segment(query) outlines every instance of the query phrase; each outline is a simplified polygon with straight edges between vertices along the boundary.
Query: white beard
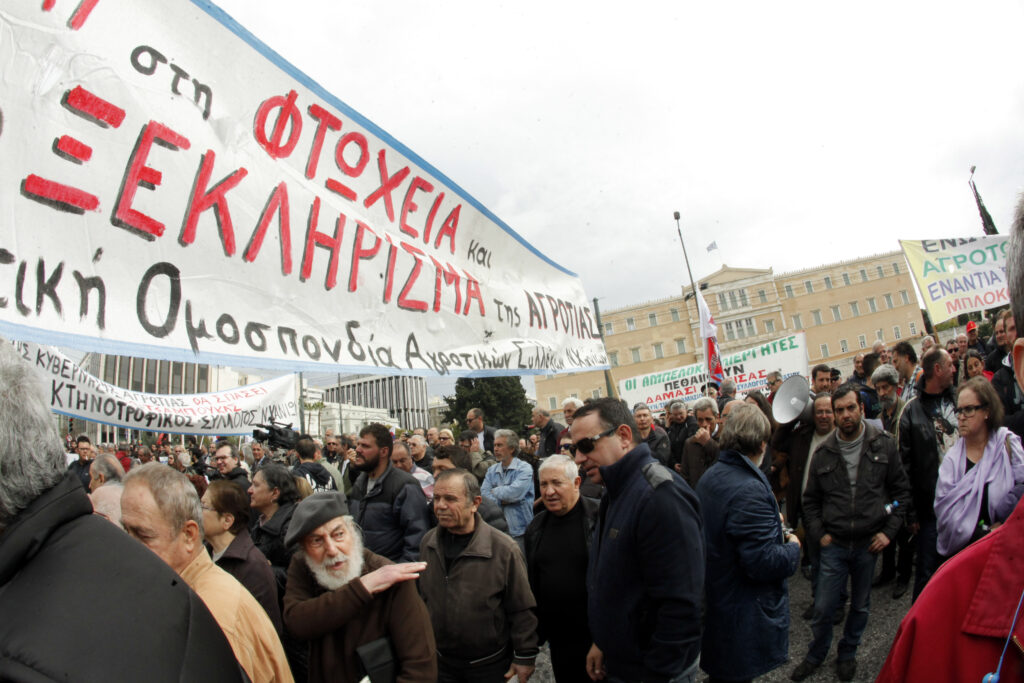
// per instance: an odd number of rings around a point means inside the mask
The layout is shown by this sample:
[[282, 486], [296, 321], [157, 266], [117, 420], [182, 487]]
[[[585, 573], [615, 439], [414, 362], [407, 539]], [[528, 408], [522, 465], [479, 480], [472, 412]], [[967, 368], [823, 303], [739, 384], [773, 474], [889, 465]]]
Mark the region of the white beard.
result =
[[[361, 575], [363, 567], [363, 542], [357, 533], [352, 540], [352, 552], [350, 557], [343, 554], [332, 557], [325, 557], [323, 562], [319, 563], [315, 562], [303, 551], [304, 560], [318, 583], [328, 591], [334, 591], [344, 586]], [[342, 574], [330, 571], [326, 566], [340, 560], [345, 560], [344, 570]]]

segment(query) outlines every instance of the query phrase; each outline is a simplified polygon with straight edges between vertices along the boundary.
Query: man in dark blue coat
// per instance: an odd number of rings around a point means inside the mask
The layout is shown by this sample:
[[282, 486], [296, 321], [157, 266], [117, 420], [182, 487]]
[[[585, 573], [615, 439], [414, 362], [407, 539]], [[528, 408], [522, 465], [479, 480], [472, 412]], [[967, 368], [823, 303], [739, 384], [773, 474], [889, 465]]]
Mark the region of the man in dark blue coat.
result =
[[794, 534], [784, 535], [777, 505], [768, 480], [759, 468], [770, 433], [768, 420], [756, 405], [745, 404], [733, 408], [723, 428], [722, 447], [718, 460], [702, 477], [697, 488], [704, 520], [704, 532], [707, 550], [706, 583], [706, 613], [701, 655], [701, 668], [711, 675], [713, 681], [745, 681], [769, 672], [785, 662], [788, 654], [789, 604], [786, 579], [797, 571], [801, 545]]
[[575, 415], [571, 429], [576, 461], [594, 483], [604, 483], [607, 492], [601, 502], [587, 570], [588, 618], [594, 645], [587, 657], [587, 672], [593, 680], [689, 683], [696, 680], [700, 641], [701, 606], [704, 581], [704, 546], [698, 498], [682, 478], [655, 460], [646, 444], [638, 443], [638, 433], [633, 417], [624, 403], [607, 397], [583, 406]]

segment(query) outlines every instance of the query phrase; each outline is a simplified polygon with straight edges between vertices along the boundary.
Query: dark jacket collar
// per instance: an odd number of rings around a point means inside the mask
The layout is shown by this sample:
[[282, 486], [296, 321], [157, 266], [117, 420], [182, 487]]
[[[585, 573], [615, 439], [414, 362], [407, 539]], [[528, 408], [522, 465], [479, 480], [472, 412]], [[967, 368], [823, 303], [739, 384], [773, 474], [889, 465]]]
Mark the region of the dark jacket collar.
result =
[[[885, 433], [866, 421], [862, 417], [862, 423], [864, 428], [864, 432], [861, 447], [862, 455], [869, 448], [872, 441], [880, 435]], [[822, 448], [826, 448], [838, 454], [840, 450], [838, 436], [838, 427], [836, 427], [821, 446]]]
[[283, 537], [284, 533], [284, 529], [290, 521], [296, 507], [296, 503], [290, 503], [280, 506], [273, 516], [265, 523], [261, 527], [262, 531], [269, 534]]
[[46, 542], [51, 533], [60, 526], [75, 519], [92, 513], [92, 506], [77, 476], [70, 474], [29, 504], [0, 535], [0, 586], [5, 584], [28, 563]]
[[616, 462], [610, 465], [599, 467], [600, 472], [609, 494], [613, 495], [618, 493], [626, 484], [635, 471], [649, 462], [655, 462], [647, 443], [641, 443], [634, 448]]
[[[492, 534], [493, 530], [483, 519], [480, 514], [474, 512], [475, 524], [472, 539], [459, 557], [472, 556], [476, 557], [489, 558], [493, 556], [492, 541]], [[426, 542], [426, 547], [431, 548], [440, 555], [444, 556], [440, 549], [440, 536], [444, 529], [437, 527], [437, 532]]]
[[219, 559], [231, 559], [243, 561], [247, 559], [254, 546], [250, 535], [246, 529], [242, 529], [225, 550]]
[[[718, 462], [722, 462], [726, 464], [743, 470], [747, 470], [759, 477], [767, 481], [762, 470], [754, 464], [750, 458], [735, 450], [730, 449], [721, 451], [718, 458]], [[766, 453], [763, 457], [768, 457]]]

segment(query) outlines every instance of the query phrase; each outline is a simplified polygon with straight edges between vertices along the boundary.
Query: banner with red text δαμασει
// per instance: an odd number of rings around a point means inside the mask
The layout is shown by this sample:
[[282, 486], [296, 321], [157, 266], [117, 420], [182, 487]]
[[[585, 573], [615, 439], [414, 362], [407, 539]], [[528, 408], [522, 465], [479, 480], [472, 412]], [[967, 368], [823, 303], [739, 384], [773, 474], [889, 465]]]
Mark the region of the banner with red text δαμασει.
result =
[[337, 370], [429, 375], [533, 374], [607, 367], [607, 357], [579, 278], [550, 260], [435, 168], [281, 58], [214, 5], [201, 0], [88, 0], [81, 3], [14, 3], [0, 12], [0, 145], [5, 178], [0, 246], [0, 332], [14, 338], [124, 355], [295, 370]]
[[962, 314], [1010, 304], [1006, 274], [1006, 253], [1009, 246], [1009, 236], [993, 235], [968, 238], [926, 240], [900, 240], [901, 246], [924, 300], [924, 305], [934, 325]]
[[[720, 358], [725, 377], [732, 379], [737, 385], [736, 395], [740, 396], [752, 390], [767, 391], [767, 375], [774, 370], [780, 371], [784, 379], [795, 374], [807, 375], [808, 369], [805, 333], [799, 332], [739, 351], [722, 353]], [[671, 403], [677, 400], [691, 402], [703, 397], [703, 387], [709, 380], [704, 362], [700, 362], [645, 374], [621, 380], [618, 384], [619, 395], [630, 406], [645, 402], [653, 412], [664, 410]]]
[[123, 428], [168, 433], [214, 436], [221, 435], [251, 435], [255, 428], [275, 421], [287, 424], [298, 422], [298, 403], [293, 375], [287, 375], [267, 381], [216, 392], [196, 394], [157, 394], [125, 389], [106, 382], [89, 373], [55, 348], [43, 346], [30, 342], [14, 342], [14, 349], [33, 366], [53, 411], [74, 418], [80, 418]]

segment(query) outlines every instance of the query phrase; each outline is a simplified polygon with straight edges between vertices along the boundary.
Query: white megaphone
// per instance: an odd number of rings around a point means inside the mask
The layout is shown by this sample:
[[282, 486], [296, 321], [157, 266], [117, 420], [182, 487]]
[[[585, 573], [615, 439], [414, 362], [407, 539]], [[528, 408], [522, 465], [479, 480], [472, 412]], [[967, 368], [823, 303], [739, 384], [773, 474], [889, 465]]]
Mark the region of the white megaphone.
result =
[[777, 392], [772, 405], [773, 418], [780, 424], [787, 424], [798, 419], [804, 423], [809, 423], [813, 417], [813, 411], [814, 395], [811, 391], [807, 380], [802, 375], [796, 374], [785, 380]]

